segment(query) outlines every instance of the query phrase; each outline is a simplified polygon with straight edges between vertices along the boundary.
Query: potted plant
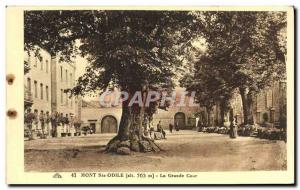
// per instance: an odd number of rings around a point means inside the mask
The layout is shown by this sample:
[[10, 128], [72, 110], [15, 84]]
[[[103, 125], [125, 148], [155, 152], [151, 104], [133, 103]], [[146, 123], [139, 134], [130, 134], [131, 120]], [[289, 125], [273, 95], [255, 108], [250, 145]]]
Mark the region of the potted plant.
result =
[[83, 134], [86, 135], [88, 134], [90, 130], [89, 126], [83, 126], [85, 127], [81, 127], [83, 128], [81, 129]]

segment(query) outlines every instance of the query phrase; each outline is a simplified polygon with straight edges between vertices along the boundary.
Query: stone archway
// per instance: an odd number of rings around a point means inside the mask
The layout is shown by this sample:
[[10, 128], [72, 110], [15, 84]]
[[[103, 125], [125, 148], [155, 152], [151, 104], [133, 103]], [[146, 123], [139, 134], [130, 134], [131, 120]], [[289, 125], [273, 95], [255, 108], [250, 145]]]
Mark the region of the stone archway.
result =
[[108, 115], [104, 117], [103, 118], [101, 121], [101, 133], [117, 133], [118, 128], [118, 124], [117, 120], [114, 116], [110, 115]]
[[174, 117], [174, 126], [178, 125], [179, 129], [185, 129], [186, 127], [185, 114], [182, 112], [177, 112]]

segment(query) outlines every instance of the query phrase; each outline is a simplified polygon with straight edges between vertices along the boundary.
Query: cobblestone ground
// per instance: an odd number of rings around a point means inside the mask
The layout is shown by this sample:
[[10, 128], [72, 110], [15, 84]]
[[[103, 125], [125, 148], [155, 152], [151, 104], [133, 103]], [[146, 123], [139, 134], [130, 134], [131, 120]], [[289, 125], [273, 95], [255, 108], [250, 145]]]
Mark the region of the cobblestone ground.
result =
[[240, 137], [236, 139], [231, 139], [226, 135], [207, 133], [199, 133], [195, 131], [176, 131], [171, 134], [167, 133], [167, 139], [155, 142], [166, 151], [155, 153], [134, 153], [128, 156], [115, 155], [104, 153], [105, 145], [113, 136], [109, 134], [98, 134], [76, 137], [68, 137], [52, 139], [40, 139], [29, 141], [25, 141], [25, 171], [41, 171], [45, 172], [62, 171], [143, 171], [238, 171], [265, 170], [286, 170], [286, 144], [282, 141], [276, 141], [264, 140], [251, 137]]

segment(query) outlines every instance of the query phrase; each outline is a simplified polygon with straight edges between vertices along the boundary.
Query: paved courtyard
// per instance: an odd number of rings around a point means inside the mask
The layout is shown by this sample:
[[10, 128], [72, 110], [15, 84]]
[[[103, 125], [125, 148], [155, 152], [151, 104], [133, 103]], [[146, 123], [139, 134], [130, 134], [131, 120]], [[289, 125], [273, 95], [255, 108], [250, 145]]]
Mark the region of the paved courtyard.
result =
[[61, 171], [134, 171], [226, 171], [240, 171], [263, 170], [286, 170], [286, 144], [282, 141], [274, 141], [259, 139], [251, 137], [240, 137], [236, 139], [231, 139], [226, 135], [207, 133], [199, 133], [195, 131], [176, 131], [171, 134], [167, 133], [167, 139], [156, 141], [165, 151], [157, 153], [134, 153], [128, 156], [116, 155], [104, 153], [105, 145], [114, 136], [110, 134], [98, 134], [76, 137], [70, 137], [51, 139], [39, 139], [31, 141], [25, 141], [25, 171], [42, 171], [46, 172]]

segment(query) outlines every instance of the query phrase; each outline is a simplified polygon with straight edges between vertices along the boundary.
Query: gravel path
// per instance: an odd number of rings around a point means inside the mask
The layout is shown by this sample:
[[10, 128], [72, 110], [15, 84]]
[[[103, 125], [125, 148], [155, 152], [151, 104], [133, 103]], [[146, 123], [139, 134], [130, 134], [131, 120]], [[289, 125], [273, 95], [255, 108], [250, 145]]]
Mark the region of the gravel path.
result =
[[157, 153], [133, 153], [132, 155], [126, 156], [107, 154], [103, 152], [106, 144], [113, 136], [109, 134], [99, 134], [77, 137], [71, 137], [52, 139], [41, 139], [30, 141], [25, 141], [25, 171], [57, 172], [86, 171], [146, 171], [220, 171], [241, 171], [264, 170], [286, 170], [286, 144], [282, 141], [274, 141], [258, 139], [251, 137], [240, 137], [236, 139], [230, 139], [227, 135], [200, 133], [193, 131], [176, 131], [171, 134], [167, 134], [167, 140], [155, 141], [166, 151]]

